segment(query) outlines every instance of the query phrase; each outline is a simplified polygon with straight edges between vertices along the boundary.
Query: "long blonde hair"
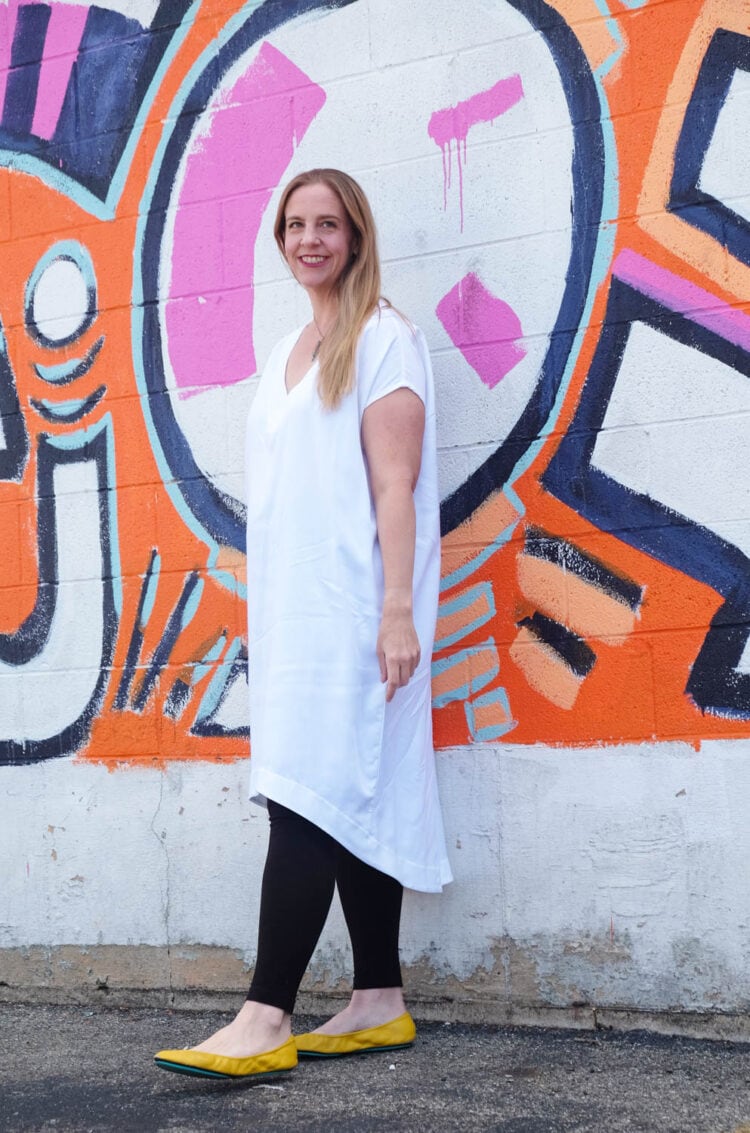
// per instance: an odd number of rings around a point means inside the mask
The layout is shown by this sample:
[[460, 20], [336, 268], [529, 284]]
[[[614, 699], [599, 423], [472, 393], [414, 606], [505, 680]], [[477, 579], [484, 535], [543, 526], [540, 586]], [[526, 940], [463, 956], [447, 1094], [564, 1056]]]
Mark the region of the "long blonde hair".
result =
[[320, 349], [318, 390], [323, 404], [330, 409], [334, 409], [354, 385], [356, 354], [359, 337], [366, 322], [382, 301], [385, 305], [391, 306], [380, 294], [381, 281], [375, 222], [365, 192], [351, 176], [337, 169], [321, 168], [303, 172], [294, 177], [282, 192], [274, 225], [274, 234], [282, 256], [286, 260], [284, 248], [287, 204], [293, 192], [301, 186], [324, 184], [337, 195], [349, 219], [353, 232], [352, 255], [337, 282], [338, 310], [336, 321], [327, 333]]

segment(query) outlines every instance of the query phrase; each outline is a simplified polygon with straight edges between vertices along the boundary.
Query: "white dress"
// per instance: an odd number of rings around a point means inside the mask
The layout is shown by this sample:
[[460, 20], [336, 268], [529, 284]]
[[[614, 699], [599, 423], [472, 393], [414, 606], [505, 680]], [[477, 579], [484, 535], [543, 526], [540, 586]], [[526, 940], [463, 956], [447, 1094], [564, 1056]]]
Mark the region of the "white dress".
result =
[[[388, 308], [381, 308], [367, 322], [358, 345], [356, 387], [333, 411], [324, 409], [317, 393], [317, 362], [289, 393], [285, 383], [286, 362], [302, 328], [285, 337], [272, 351], [249, 414], [246, 439], [249, 662], [251, 713], [251, 798], [263, 804], [268, 797], [306, 817], [364, 861], [417, 891], [438, 891], [451, 879], [436, 784], [432, 740], [430, 672], [439, 583], [439, 533], [434, 396], [430, 361], [424, 337]], [[420, 476], [414, 495], [416, 514], [414, 618], [421, 649], [421, 663], [410, 681], [387, 705], [375, 650], [384, 593], [382, 562], [361, 439], [361, 420], [367, 406], [400, 387], [411, 388], [425, 404], [426, 420]]]

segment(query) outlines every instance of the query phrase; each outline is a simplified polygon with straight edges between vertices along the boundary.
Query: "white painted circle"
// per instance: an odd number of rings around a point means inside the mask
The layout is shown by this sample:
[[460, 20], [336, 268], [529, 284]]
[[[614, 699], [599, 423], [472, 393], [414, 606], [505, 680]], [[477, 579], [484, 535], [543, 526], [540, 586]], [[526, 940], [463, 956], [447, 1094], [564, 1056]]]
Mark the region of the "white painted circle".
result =
[[31, 312], [35, 326], [44, 337], [53, 342], [60, 342], [69, 339], [82, 329], [89, 316], [89, 299], [87, 283], [80, 266], [71, 259], [61, 258], [52, 261], [41, 273], [35, 285], [32, 297]]

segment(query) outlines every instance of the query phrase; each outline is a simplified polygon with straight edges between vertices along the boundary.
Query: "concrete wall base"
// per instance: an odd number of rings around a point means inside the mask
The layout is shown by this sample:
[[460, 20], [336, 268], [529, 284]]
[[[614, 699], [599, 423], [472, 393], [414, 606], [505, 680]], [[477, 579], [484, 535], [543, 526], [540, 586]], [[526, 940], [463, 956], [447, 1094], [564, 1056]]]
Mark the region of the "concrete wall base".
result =
[[[97, 1006], [195, 1011], [234, 1011], [252, 974], [239, 956], [228, 948], [186, 947], [111, 946], [36, 948], [0, 949], [0, 1003]], [[638, 1010], [613, 1004], [524, 1002], [509, 1000], [499, 988], [453, 987], [451, 994], [441, 994], [424, 981], [424, 968], [404, 966], [404, 979], [410, 1010], [418, 1020], [489, 1025], [553, 1027], [585, 1031], [608, 1030], [624, 1031], [643, 1030], [658, 1034], [734, 1042], [750, 1042], [750, 1012]], [[330, 1014], [348, 999], [348, 988], [308, 979], [301, 990], [297, 1003], [299, 1014]]]

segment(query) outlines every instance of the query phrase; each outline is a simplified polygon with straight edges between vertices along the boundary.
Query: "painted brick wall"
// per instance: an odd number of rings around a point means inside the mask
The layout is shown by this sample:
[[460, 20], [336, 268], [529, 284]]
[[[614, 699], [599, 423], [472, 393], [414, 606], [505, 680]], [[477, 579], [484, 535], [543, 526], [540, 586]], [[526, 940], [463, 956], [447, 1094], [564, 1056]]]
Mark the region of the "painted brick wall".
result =
[[[241, 986], [251, 965], [266, 819], [245, 800], [248, 740], [244, 622], [243, 424], [260, 369], [275, 339], [306, 319], [306, 301], [279, 259], [270, 230], [281, 184], [314, 164], [344, 167], [364, 184], [378, 217], [387, 295], [425, 329], [432, 351], [439, 399], [444, 585], [434, 663], [434, 729], [456, 882], [441, 899], [414, 895], [407, 905], [404, 950], [413, 995], [439, 1012], [672, 1011], [742, 1015], [750, 998], [749, 877], [750, 722], [750, 5], [746, 0], [326, 0], [116, 0], [101, 4], [10, 2], [0, 6], [0, 789], [1, 798], [0, 993], [85, 994], [98, 986], [165, 993]], [[336, 913], [316, 956], [311, 987], [335, 990], [347, 973], [345, 933]]]

